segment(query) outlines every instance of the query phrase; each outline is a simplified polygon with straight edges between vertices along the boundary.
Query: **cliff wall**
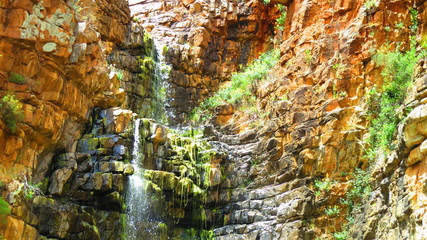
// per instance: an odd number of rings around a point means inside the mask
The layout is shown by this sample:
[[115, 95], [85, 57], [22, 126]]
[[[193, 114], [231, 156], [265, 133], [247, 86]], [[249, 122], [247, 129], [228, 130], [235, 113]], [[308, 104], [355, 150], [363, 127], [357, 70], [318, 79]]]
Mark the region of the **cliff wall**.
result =
[[[266, 81], [254, 85], [258, 117], [248, 116], [225, 105], [226, 117], [205, 129], [204, 134], [215, 148], [228, 154], [220, 154], [203, 164], [212, 164], [208, 171], [182, 173], [179, 168], [187, 167], [186, 158], [174, 163], [175, 151], [152, 153], [153, 144], [149, 141], [148, 178], [153, 184], [153, 191], [169, 205], [164, 208], [169, 217], [182, 222], [171, 225], [169, 235], [179, 239], [180, 234], [190, 228], [209, 230], [218, 239], [407, 239], [423, 239], [426, 226], [425, 181], [425, 88], [425, 1], [307, 1], [222, 1], [129, 1], [130, 11], [126, 1], [4, 1], [0, 2], [0, 80], [1, 96], [14, 95], [23, 105], [23, 120], [12, 130], [5, 121], [0, 122], [0, 142], [1, 180], [8, 184], [5, 192], [10, 193], [17, 189], [34, 189], [11, 181], [19, 175], [21, 182], [42, 182], [47, 179], [43, 193], [30, 201], [24, 198], [24, 191], [18, 201], [8, 198], [13, 208], [7, 227], [2, 230], [7, 239], [39, 237], [103, 239], [119, 238], [122, 230], [123, 190], [126, 182], [124, 161], [129, 159], [129, 125], [134, 113], [111, 107], [123, 106], [143, 116], [153, 116], [156, 107], [152, 100], [162, 94], [156, 91], [155, 63], [159, 60], [162, 51], [171, 67], [167, 78], [165, 104], [171, 125], [183, 123], [190, 111], [229, 79], [231, 74], [249, 64], [262, 52], [270, 48], [280, 49], [280, 61], [271, 71]], [[403, 57], [413, 50], [416, 72], [402, 78], [415, 80], [404, 92], [405, 100], [400, 101], [385, 118], [396, 125], [377, 124], [382, 110], [392, 103], [378, 104], [383, 99], [390, 99], [401, 93], [386, 90], [408, 57]], [[202, 178], [210, 180], [204, 185], [208, 199], [197, 199], [194, 184]], [[191, 191], [180, 191], [179, 197], [192, 197], [195, 204], [175, 207], [183, 202], [173, 197], [179, 188], [191, 186]], [[379, 58], [393, 52], [398, 58], [390, 70]], [[39, 217], [47, 211], [55, 212], [53, 220]], [[164, 165], [157, 165], [155, 153], [165, 157]], [[371, 151], [384, 138], [387, 144]], [[94, 106], [110, 110], [97, 110], [89, 117]], [[285, 20], [278, 26], [277, 19], [282, 15]], [[380, 131], [391, 126], [391, 133]], [[164, 177], [172, 181], [165, 186]], [[59, 222], [69, 225], [57, 227]]]

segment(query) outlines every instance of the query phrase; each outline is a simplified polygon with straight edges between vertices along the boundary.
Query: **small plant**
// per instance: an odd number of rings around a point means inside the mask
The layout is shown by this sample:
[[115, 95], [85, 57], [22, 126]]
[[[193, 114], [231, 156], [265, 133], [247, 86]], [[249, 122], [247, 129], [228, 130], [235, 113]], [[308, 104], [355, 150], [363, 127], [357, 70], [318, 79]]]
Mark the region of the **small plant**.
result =
[[346, 69], [346, 66], [344, 64], [340, 63], [337, 63], [333, 65], [332, 68], [335, 72], [335, 77], [338, 79], [342, 79], [342, 75]]
[[22, 105], [19, 100], [16, 99], [13, 95], [7, 94], [0, 101], [0, 117], [6, 125], [9, 130], [13, 133], [15, 133], [16, 129], [16, 123], [22, 121], [24, 117], [22, 109]]
[[333, 182], [328, 178], [323, 179], [325, 180], [315, 180], [314, 182], [314, 186], [316, 190], [315, 192], [316, 196], [322, 195], [320, 194], [324, 192], [329, 192], [331, 189], [334, 182]]
[[404, 26], [403, 22], [400, 22], [396, 24], [396, 28], [398, 29], [402, 29]]
[[391, 27], [390, 26], [386, 26], [385, 28], [384, 26], [384, 30], [387, 32], [391, 32]]
[[410, 12], [411, 26], [409, 27], [412, 33], [412, 34], [416, 34], [418, 27], [419, 24], [418, 19], [418, 13], [417, 9], [413, 8], [410, 8], [409, 10]]
[[343, 231], [334, 233], [334, 238], [337, 240], [344, 240], [348, 239], [348, 231], [346, 230]]
[[118, 70], [114, 73], [116, 74], [118, 79], [121, 81], [124, 79], [124, 70], [120, 69], [116, 69]]
[[169, 47], [167, 45], [163, 45], [162, 50], [163, 55], [166, 55], [169, 50]]
[[336, 216], [340, 213], [340, 211], [339, 207], [335, 205], [336, 206], [326, 208], [325, 211], [325, 213], [326, 215], [331, 217]]
[[349, 207], [349, 212], [356, 208], [356, 209], [359, 208], [360, 203], [362, 199], [366, 197], [371, 193], [370, 180], [370, 172], [359, 169], [356, 169], [354, 173], [351, 174], [351, 179], [347, 182], [348, 186], [345, 197], [345, 199], [342, 199], [341, 202]]
[[192, 111], [190, 115], [191, 120], [198, 122], [199, 121], [203, 121], [213, 116], [213, 110], [217, 107], [223, 104], [233, 104], [240, 110], [246, 109], [252, 111], [257, 99], [254, 94], [257, 85], [261, 82], [265, 80], [267, 75], [275, 64], [279, 61], [279, 50], [271, 50], [261, 55], [258, 59], [254, 60], [252, 64], [247, 66], [242, 72], [234, 73], [231, 77], [231, 81], [227, 83], [221, 88], [211, 97], [202, 102], [199, 106]]
[[0, 199], [0, 223], [3, 224], [6, 222], [6, 216], [10, 214], [11, 212], [9, 205], [1, 196]]
[[376, 88], [371, 89], [367, 94], [368, 116], [370, 123], [368, 145], [369, 143], [368, 156], [369, 159], [375, 159], [376, 152], [380, 148], [384, 150], [393, 150], [396, 144], [392, 144], [398, 124], [402, 118], [396, 110], [402, 105], [407, 94], [407, 89], [412, 83], [415, 66], [419, 59], [423, 55], [417, 53], [413, 45], [410, 50], [405, 52], [396, 51], [377, 54], [374, 59], [379, 65], [383, 67], [382, 75], [385, 82], [380, 90]]
[[311, 65], [311, 64], [313, 57], [311, 51], [312, 50], [305, 50], [304, 53], [305, 54], [304, 58], [307, 65]]
[[26, 176], [22, 174], [18, 177], [21, 181], [21, 182], [19, 186], [13, 193], [13, 195], [20, 195], [24, 197], [24, 199], [33, 199], [35, 195], [40, 196], [44, 196], [43, 192], [40, 188], [43, 184], [45, 182], [40, 182], [36, 184], [32, 183], [28, 181]]
[[281, 13], [281, 15], [276, 19], [276, 23], [275, 28], [283, 32], [286, 19], [287, 14], [286, 10], [286, 6], [285, 6], [282, 4], [278, 4], [276, 5], [278, 9]]
[[26, 78], [23, 76], [19, 74], [12, 72], [10, 73], [9, 74], [9, 79], [8, 77], [9, 82], [21, 85], [24, 85], [26, 82]]
[[270, 4], [270, 0], [263, 0], [263, 3], [266, 5]]
[[376, 7], [378, 3], [377, 4], [377, 0], [366, 0], [364, 4], [364, 6], [366, 10], [366, 11], [370, 12]]

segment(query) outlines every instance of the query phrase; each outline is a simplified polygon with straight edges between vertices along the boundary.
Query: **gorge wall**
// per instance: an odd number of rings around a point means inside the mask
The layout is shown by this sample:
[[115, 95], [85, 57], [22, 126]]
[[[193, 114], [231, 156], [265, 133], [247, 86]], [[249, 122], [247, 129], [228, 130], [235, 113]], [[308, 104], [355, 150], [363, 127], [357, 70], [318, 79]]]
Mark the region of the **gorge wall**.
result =
[[[369, 158], [373, 121], [370, 102], [390, 80], [384, 74], [384, 66], [376, 59], [381, 53], [416, 49], [419, 54], [424, 50], [426, 13], [424, 1], [307, 1], [216, 1], [212, 0], [158, 1], [100, 1], [72, 0], [16, 1], [2, 0], [0, 4], [0, 96], [14, 95], [22, 103], [23, 117], [12, 130], [4, 118], [0, 123], [0, 192], [13, 210], [0, 230], [6, 239], [125, 239], [124, 222], [127, 176], [134, 174], [129, 162], [132, 146], [132, 122], [136, 116], [149, 118], [156, 115], [160, 101], [165, 108], [169, 125], [184, 125], [190, 111], [229, 80], [232, 73], [241, 70], [268, 49], [280, 49], [280, 60], [264, 81], [255, 86], [256, 108], [262, 115], [248, 116], [228, 105], [216, 110], [218, 122], [204, 126], [202, 141], [195, 134], [158, 136], [157, 125], [151, 120], [142, 120], [145, 176], [149, 182], [149, 189], [165, 224], [158, 222], [156, 235], [163, 239], [185, 239], [189, 237], [226, 239], [424, 239], [427, 225], [425, 182], [426, 96], [425, 55], [419, 55], [412, 85], [408, 89], [406, 99], [394, 110], [401, 119], [388, 145]], [[156, 68], [163, 54], [170, 68], [165, 84], [156, 82]], [[278, 26], [277, 19], [285, 12], [284, 24]]]

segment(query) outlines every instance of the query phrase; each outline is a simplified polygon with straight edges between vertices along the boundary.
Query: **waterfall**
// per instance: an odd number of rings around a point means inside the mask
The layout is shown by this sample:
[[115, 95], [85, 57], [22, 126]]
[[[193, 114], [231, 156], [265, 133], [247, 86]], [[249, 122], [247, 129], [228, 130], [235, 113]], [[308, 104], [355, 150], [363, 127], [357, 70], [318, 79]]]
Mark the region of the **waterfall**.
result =
[[161, 201], [150, 189], [150, 182], [144, 178], [144, 170], [142, 163], [144, 159], [144, 142], [140, 140], [145, 138], [144, 133], [147, 129], [140, 129], [142, 120], [140, 119], [136, 119], [134, 129], [134, 139], [132, 157], [132, 161], [131, 163], [134, 169], [134, 174], [128, 177], [126, 200], [126, 226], [125, 226], [127, 238], [129, 240], [150, 239], [154, 236], [160, 236], [165, 233], [166, 219]]
[[134, 169], [134, 174], [130, 176], [128, 180], [127, 199], [126, 203], [127, 211], [127, 235], [129, 240], [138, 239], [139, 235], [140, 229], [144, 228], [143, 224], [146, 222], [148, 207], [145, 200], [146, 196], [145, 191], [145, 180], [143, 177], [143, 170], [141, 162], [142, 160], [142, 154], [140, 150], [140, 133], [139, 129], [140, 125], [140, 119], [135, 119], [134, 135], [134, 139], [132, 157], [132, 165]]
[[167, 125], [169, 119], [171, 119], [171, 112], [166, 109], [169, 107], [169, 102], [168, 97], [170, 96], [169, 75], [172, 67], [167, 63], [165, 55], [168, 51], [168, 47], [153, 39], [154, 43], [154, 46], [152, 55], [156, 58], [154, 70], [153, 88], [152, 111], [153, 118], [159, 123]]

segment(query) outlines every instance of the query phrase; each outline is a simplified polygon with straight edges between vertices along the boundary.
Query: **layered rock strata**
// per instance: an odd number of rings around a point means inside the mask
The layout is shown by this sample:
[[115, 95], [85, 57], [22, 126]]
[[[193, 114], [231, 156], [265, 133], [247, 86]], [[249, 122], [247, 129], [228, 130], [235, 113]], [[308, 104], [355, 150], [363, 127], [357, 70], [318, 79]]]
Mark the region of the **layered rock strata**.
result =
[[167, 97], [169, 106], [168, 110], [172, 112], [171, 124], [177, 124], [185, 120], [189, 111], [219, 87], [219, 83], [229, 79], [231, 73], [237, 71], [240, 67], [245, 65], [267, 49], [272, 43], [270, 38], [273, 34], [277, 11], [273, 6], [269, 7], [258, 1], [212, 1], [208, 0], [198, 1], [148, 1], [130, 1], [130, 7], [134, 19], [142, 25], [147, 32], [155, 39], [158, 44], [167, 46], [166, 60], [173, 65], [170, 73]]
[[16, 180], [8, 184], [5, 190], [5, 199], [10, 203], [12, 211], [5, 224], [0, 225], [1, 232], [6, 239], [45, 239], [49, 238], [62, 239], [122, 239], [124, 235], [123, 225], [125, 217], [124, 196], [126, 176], [133, 173], [132, 165], [125, 164], [130, 158], [128, 149], [132, 144], [131, 135], [126, 132], [132, 128], [132, 119], [134, 115], [131, 111], [115, 108], [104, 110], [94, 110], [92, 126], [78, 142], [76, 152], [66, 152], [55, 155], [47, 173], [45, 180], [36, 186], [22, 175]]
[[0, 159], [6, 176], [10, 175], [10, 171], [19, 172], [25, 169], [33, 173], [35, 182], [42, 180], [56, 149], [74, 150], [76, 141], [79, 136], [93, 106], [113, 107], [124, 101], [125, 95], [116, 76], [110, 72], [106, 57], [114, 46], [123, 42], [130, 19], [126, 1], [34, 1], [6, 1], [1, 1], [1, 40], [1, 72], [0, 77], [1, 95], [12, 94], [23, 103], [23, 121], [18, 123], [17, 131], [12, 135], [2, 124]]

